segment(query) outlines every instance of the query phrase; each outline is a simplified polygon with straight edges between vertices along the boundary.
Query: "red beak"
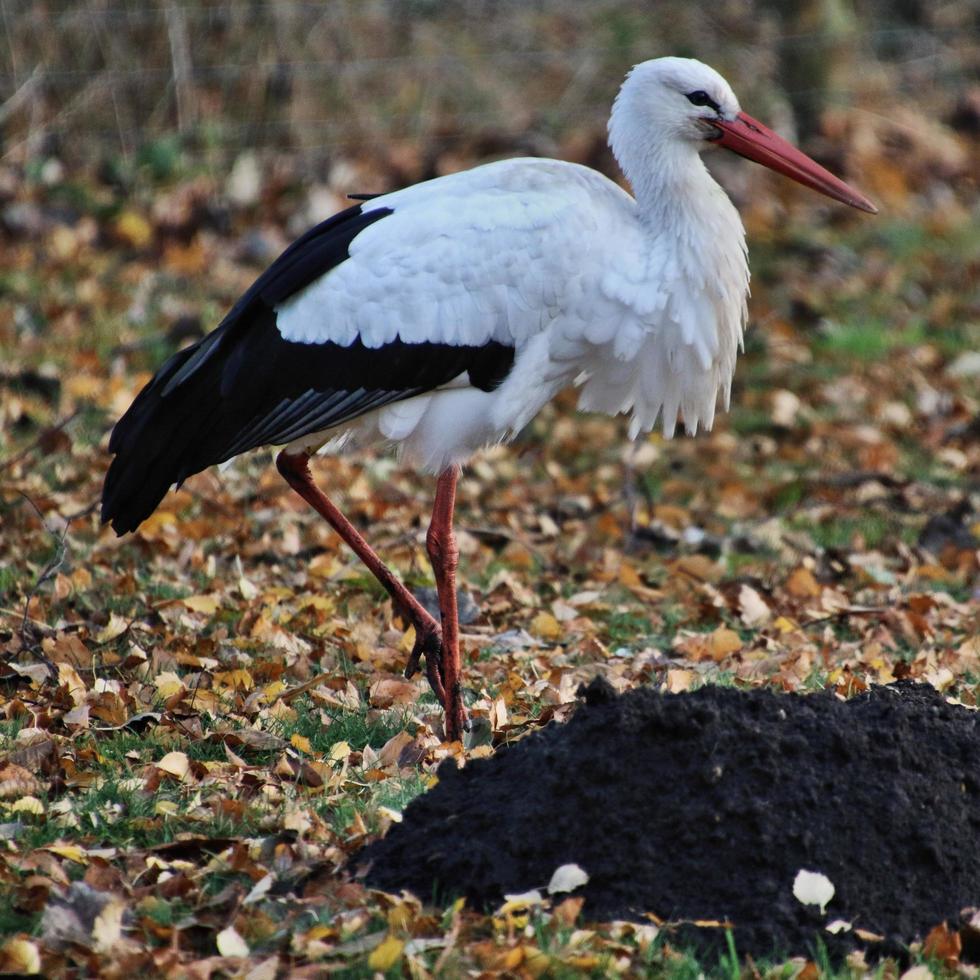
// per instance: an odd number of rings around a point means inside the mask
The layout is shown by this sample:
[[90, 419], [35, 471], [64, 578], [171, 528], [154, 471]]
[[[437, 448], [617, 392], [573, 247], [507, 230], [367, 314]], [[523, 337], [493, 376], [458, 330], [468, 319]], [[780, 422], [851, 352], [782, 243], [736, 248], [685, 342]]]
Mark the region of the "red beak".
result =
[[709, 122], [721, 132], [715, 142], [748, 159], [755, 161], [829, 197], [869, 213], [877, 213], [877, 207], [864, 196], [821, 166], [763, 124], [741, 111], [733, 122], [713, 118]]

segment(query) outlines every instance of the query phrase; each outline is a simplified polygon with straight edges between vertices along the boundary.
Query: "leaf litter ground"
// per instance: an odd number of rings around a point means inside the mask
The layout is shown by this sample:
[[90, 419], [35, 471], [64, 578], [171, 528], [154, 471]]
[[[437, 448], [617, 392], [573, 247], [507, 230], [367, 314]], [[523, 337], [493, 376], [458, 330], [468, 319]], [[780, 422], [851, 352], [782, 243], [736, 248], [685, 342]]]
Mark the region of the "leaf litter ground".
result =
[[[837, 957], [857, 947], [896, 956], [942, 921], [953, 920], [980, 898], [980, 783], [975, 766], [980, 720], [976, 712], [949, 703], [931, 687], [906, 683], [877, 688], [844, 702], [827, 693], [802, 696], [708, 686], [677, 696], [641, 687], [620, 696], [598, 678], [584, 691], [586, 703], [565, 726], [551, 726], [458, 771], [451, 762], [440, 767], [438, 786], [409, 805], [402, 822], [358, 855], [369, 884], [392, 892], [407, 888], [422, 898], [463, 896], [477, 908], [495, 909], [509, 896], [544, 887], [558, 867], [574, 863], [590, 877], [580, 890], [586, 919], [691, 923], [677, 930], [679, 938], [716, 951], [724, 947], [729, 926], [739, 953], [815, 955], [821, 943]], [[794, 896], [794, 881], [801, 870], [825, 875], [836, 891], [823, 910]]]
[[[906, 677], [974, 706], [980, 689], [977, 319], [980, 260], [975, 181], [980, 143], [959, 135], [960, 172], [934, 166], [934, 140], [890, 136], [886, 104], [834, 137], [846, 168], [885, 181], [865, 188], [886, 206], [875, 221], [826, 207], [788, 186], [775, 198], [761, 169], [745, 169], [742, 208], [752, 250], [751, 324], [730, 411], [709, 434], [668, 444], [656, 434], [627, 449], [624, 420], [576, 415], [571, 397], [549, 406], [513, 446], [484, 453], [466, 470], [459, 498], [461, 576], [475, 601], [463, 636], [468, 706], [476, 727], [466, 747], [441, 741], [440, 714], [424, 683], [399, 676], [412, 640], [352, 556], [282, 483], [266, 453], [190, 478], [136, 534], [116, 540], [96, 518], [109, 429], [163, 359], [213, 325], [288, 239], [359, 186], [386, 188], [425, 176], [401, 163], [348, 185], [312, 185], [284, 159], [253, 202], [240, 202], [218, 176], [176, 176], [164, 184], [114, 182], [74, 170], [36, 180], [11, 163], [0, 168], [0, 239], [4, 252], [0, 319], [0, 911], [0, 971], [51, 975], [317, 976], [326, 971], [423, 975], [702, 972], [715, 962], [690, 963], [670, 930], [631, 921], [592, 922], [580, 897], [499, 915], [455, 905], [442, 909], [363, 887], [343, 872], [431, 782], [446, 756], [473, 762], [575, 711], [575, 690], [600, 674], [619, 692], [648, 685], [679, 693], [707, 682], [793, 691], [828, 689], [839, 699]], [[433, 487], [379, 454], [317, 460], [316, 476], [414, 588], [430, 586], [423, 513]], [[605, 136], [587, 128], [567, 135], [558, 155], [578, 160]], [[929, 954], [955, 963], [958, 921], [924, 947]], [[479, 140], [437, 166], [448, 170], [482, 160]]]

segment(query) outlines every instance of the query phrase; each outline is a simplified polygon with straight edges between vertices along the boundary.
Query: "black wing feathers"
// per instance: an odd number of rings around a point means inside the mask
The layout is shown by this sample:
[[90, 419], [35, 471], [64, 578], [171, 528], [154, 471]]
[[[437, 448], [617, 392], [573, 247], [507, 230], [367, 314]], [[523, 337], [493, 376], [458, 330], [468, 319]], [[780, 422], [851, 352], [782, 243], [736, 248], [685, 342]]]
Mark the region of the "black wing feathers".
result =
[[196, 344], [172, 356], [137, 397], [112, 433], [108, 449], [115, 454], [103, 489], [102, 516], [120, 534], [136, 528], [154, 510], [170, 486], [203, 469], [263, 444], [285, 444], [306, 434], [348, 422], [374, 408], [433, 389], [468, 371], [472, 385], [490, 391], [502, 382], [513, 364], [514, 348], [497, 343], [474, 347], [395, 341], [373, 350], [357, 340], [352, 345], [296, 343], [284, 340], [277, 328], [274, 307], [346, 259], [350, 242], [363, 228], [393, 212], [386, 208], [364, 213], [357, 205], [316, 226], [291, 245], [236, 303], [217, 329]]

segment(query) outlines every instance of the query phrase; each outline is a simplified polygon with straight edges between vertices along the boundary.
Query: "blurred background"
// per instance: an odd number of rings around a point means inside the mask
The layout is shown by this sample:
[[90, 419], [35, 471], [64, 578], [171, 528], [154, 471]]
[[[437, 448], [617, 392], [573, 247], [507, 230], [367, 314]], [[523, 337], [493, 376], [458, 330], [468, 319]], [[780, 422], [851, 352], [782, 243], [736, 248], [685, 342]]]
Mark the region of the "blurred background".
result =
[[[110, 0], [53, 3], [4, 0], [0, 69], [0, 119], [3, 163], [20, 166], [26, 178], [55, 179], [60, 169], [94, 168], [110, 184], [171, 177], [190, 168], [215, 176], [240, 161], [234, 192], [248, 198], [252, 155], [263, 170], [287, 161], [305, 177], [347, 190], [352, 179], [385, 186], [418, 180], [495, 156], [517, 153], [561, 155], [605, 166], [604, 126], [610, 102], [628, 66], [667, 53], [701, 58], [729, 77], [745, 106], [829, 157], [892, 151], [894, 163], [907, 162], [910, 145], [936, 165], [931, 177], [946, 181], [967, 169], [953, 133], [975, 133], [980, 125], [980, 8], [969, 0], [929, 3], [912, 0], [805, 0], [700, 4], [545, 0], [369, 0], [139, 3]], [[869, 190], [888, 196], [907, 189], [895, 174], [860, 174]]]
[[[738, 369], [732, 407], [710, 436], [667, 444], [657, 435], [626, 450], [622, 421], [574, 416], [572, 398], [545, 412], [513, 450], [490, 452], [467, 472], [463, 521], [484, 531], [469, 538], [468, 576], [489, 594], [501, 561], [550, 575], [614, 569], [628, 552], [647, 586], [672, 580], [667, 562], [691, 550], [721, 560], [724, 573], [770, 583], [804, 559], [820, 581], [883, 589], [940, 557], [943, 587], [962, 600], [975, 589], [980, 477], [980, 207], [980, 8], [974, 0], [832, 0], [677, 2], [537, 0], [250, 0], [78, 0], [0, 0], [0, 521], [0, 594], [8, 610], [33, 602], [39, 622], [49, 615], [34, 584], [58, 551], [53, 533], [65, 532], [86, 561], [111, 563], [116, 553], [95, 515], [109, 428], [165, 356], [213, 327], [237, 296], [295, 235], [346, 204], [346, 194], [378, 192], [503, 156], [540, 153], [585, 163], [621, 180], [604, 142], [609, 105], [630, 65], [665, 53], [699, 57], [726, 75], [747, 111], [769, 123], [878, 202], [882, 213], [870, 219], [729, 154], [708, 154], [710, 164], [743, 213], [754, 281], [747, 349]], [[250, 529], [241, 503], [285, 492], [262, 452], [226, 473], [197, 476], [167, 505], [221, 557], [229, 537], [249, 551], [300, 552], [300, 540], [272, 520]], [[429, 486], [379, 457], [324, 461], [325, 483], [343, 490], [358, 520], [389, 522], [394, 554], [426, 571], [415, 533]], [[154, 549], [183, 562], [182, 537], [158, 524]], [[526, 594], [497, 606], [501, 616], [529, 607]], [[322, 548], [337, 548], [325, 531], [308, 529]], [[636, 622], [655, 628], [659, 614], [644, 609]]]

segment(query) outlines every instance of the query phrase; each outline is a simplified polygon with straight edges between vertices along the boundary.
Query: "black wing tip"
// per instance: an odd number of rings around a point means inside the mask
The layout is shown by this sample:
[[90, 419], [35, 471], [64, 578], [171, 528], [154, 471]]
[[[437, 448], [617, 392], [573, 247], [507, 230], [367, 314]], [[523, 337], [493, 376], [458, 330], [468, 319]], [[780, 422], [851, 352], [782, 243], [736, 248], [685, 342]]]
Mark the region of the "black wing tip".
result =
[[[133, 465], [134, 461], [127, 452], [128, 447], [125, 443], [121, 448], [121, 454], [114, 457], [106, 474], [101, 497], [100, 520], [101, 525], [110, 524], [117, 537], [135, 531], [157, 508], [169, 489], [170, 483], [162, 484], [167, 475], [162, 477], [143, 465]], [[130, 465], [124, 466], [124, 459]]]

